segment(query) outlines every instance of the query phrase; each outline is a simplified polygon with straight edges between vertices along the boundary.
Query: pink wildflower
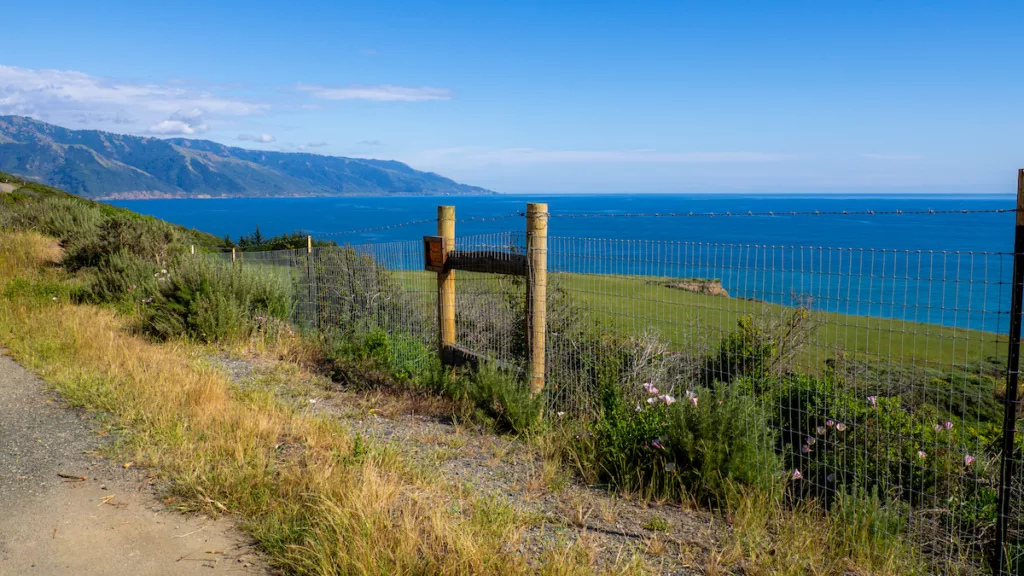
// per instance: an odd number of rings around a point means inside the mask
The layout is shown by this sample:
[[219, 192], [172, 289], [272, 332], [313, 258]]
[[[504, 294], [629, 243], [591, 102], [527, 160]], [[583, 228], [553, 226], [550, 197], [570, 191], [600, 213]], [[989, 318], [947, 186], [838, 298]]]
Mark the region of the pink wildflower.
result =
[[798, 469], [794, 469], [792, 476], [791, 475], [791, 480], [800, 480], [802, 477], [802, 475]]
[[964, 460], [964, 462], [965, 466], [969, 466], [975, 461], [974, 457], [968, 454], [969, 455], [965, 455]]
[[658, 399], [657, 398], [652, 396], [646, 400], [649, 405], [652, 405], [656, 403]]
[[816, 433], [819, 435], [825, 435], [827, 431], [827, 429], [823, 426], [820, 426], [816, 427]]
[[672, 404], [676, 401], [675, 398], [668, 394], [663, 395], [659, 397], [666, 405], [670, 405]]
[[806, 444], [805, 443], [802, 447], [802, 452], [806, 454], [810, 452], [811, 448], [810, 449], [810, 445]]
[[942, 431], [943, 427], [939, 424], [935, 424], [934, 423], [933, 428], [936, 432], [938, 432]]
[[836, 430], [841, 432], [846, 430], [847, 426], [843, 423], [837, 423], [836, 426]]
[[868, 403], [872, 406], [877, 406], [877, 396], [868, 396], [867, 399]]
[[944, 422], [943, 427], [946, 431], [949, 431], [953, 429], [953, 424], [951, 421], [948, 421]]
[[659, 391], [652, 383], [648, 382], [643, 384], [643, 387], [648, 394], [653, 395], [658, 395]]
[[828, 428], [832, 428], [835, 427], [835, 421], [831, 419], [827, 419], [829, 420], [826, 420], [826, 425]]
[[695, 407], [698, 405], [698, 397], [694, 395], [695, 396], [690, 397], [689, 400], [691, 404]]
[[921, 450], [920, 449], [917, 453], [917, 454], [920, 459], [923, 459], [927, 457], [927, 453], [925, 451]]

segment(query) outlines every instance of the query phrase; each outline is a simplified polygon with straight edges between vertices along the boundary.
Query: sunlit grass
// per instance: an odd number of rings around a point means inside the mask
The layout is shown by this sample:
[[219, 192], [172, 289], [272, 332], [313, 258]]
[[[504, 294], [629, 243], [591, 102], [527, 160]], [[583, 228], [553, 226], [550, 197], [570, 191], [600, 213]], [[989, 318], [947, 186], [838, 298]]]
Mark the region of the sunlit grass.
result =
[[[734, 330], [741, 316], [778, 314], [785, 309], [782, 305], [686, 291], [664, 285], [667, 280], [643, 276], [558, 273], [550, 277], [549, 299], [553, 299], [558, 291], [562, 291], [575, 313], [587, 315], [592, 321], [621, 334], [634, 335], [652, 331], [676, 349], [684, 351], [699, 346], [714, 346], [718, 338]], [[875, 358], [899, 358], [919, 365], [960, 366], [990, 357], [1005, 357], [1008, 344], [1004, 334], [894, 319], [816, 311], [813, 316], [818, 327], [801, 360], [808, 366], [819, 366], [839, 350]], [[419, 271], [395, 271], [396, 278], [413, 294], [422, 294], [424, 307], [431, 305], [433, 273]], [[457, 272], [456, 291], [460, 285], [460, 279], [468, 285], [479, 278], [480, 274]]]
[[[339, 422], [307, 415], [279, 400], [273, 386], [241, 392], [222, 374], [202, 359], [209, 350], [181, 342], [158, 345], [132, 335], [113, 310], [70, 303], [66, 297], [32, 298], [27, 290], [0, 297], [0, 341], [18, 361], [37, 372], [71, 404], [102, 413], [108, 430], [120, 432], [117, 455], [136, 464], [156, 467], [169, 483], [172, 502], [183, 508], [236, 514], [278, 567], [295, 574], [515, 574], [532, 571], [555, 574], [589, 573], [588, 554], [550, 554], [537, 560], [508, 552], [519, 549], [526, 520], [494, 501], [478, 499], [455, 485], [428, 481], [394, 451], [359, 442]], [[0, 287], [28, 280], [61, 283], [61, 272], [42, 268], [53, 258], [53, 244], [33, 235], [0, 233]], [[611, 571], [634, 573], [639, 567], [625, 562]]]
[[[405, 460], [401, 446], [380, 447], [353, 435], [337, 420], [313, 416], [302, 410], [303, 396], [314, 391], [298, 362], [315, 353], [308, 341], [285, 336], [273, 343], [261, 338], [235, 344], [234, 353], [255, 352], [285, 359], [277, 370], [239, 387], [206, 360], [216, 350], [180, 340], [158, 345], [133, 335], [128, 320], [109, 308], [72, 304], [68, 296], [72, 280], [52, 264], [60, 258], [57, 244], [39, 235], [0, 233], [0, 342], [16, 359], [38, 373], [70, 403], [100, 413], [106, 430], [119, 436], [113, 452], [124, 460], [155, 467], [169, 485], [168, 501], [183, 509], [234, 514], [280, 569], [293, 574], [593, 574], [597, 550], [584, 530], [579, 538], [549, 543], [539, 555], [522, 553], [534, 520], [498, 498], [485, 498]], [[867, 505], [839, 519], [810, 507], [791, 507], [780, 494], [753, 492], [738, 494], [724, 511], [730, 528], [711, 549], [700, 552], [694, 567], [707, 574], [914, 574], [924, 572], [911, 542], [875, 523], [879, 511]], [[554, 491], [566, 481], [557, 437], [541, 433], [532, 444], [545, 456], [535, 475], [538, 487]], [[625, 554], [608, 572], [630, 574], [646, 572], [645, 561]], [[648, 553], [659, 557], [674, 552], [661, 538], [645, 543]]]

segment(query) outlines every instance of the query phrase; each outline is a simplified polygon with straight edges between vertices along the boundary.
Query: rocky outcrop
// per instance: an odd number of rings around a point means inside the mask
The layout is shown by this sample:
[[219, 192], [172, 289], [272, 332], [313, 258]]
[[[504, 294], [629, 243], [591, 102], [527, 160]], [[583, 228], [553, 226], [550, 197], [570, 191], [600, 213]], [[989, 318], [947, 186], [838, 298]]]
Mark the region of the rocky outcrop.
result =
[[717, 296], [729, 297], [729, 293], [721, 284], [720, 279], [704, 279], [695, 278], [691, 279], [681, 279], [663, 283], [664, 286], [692, 292]]

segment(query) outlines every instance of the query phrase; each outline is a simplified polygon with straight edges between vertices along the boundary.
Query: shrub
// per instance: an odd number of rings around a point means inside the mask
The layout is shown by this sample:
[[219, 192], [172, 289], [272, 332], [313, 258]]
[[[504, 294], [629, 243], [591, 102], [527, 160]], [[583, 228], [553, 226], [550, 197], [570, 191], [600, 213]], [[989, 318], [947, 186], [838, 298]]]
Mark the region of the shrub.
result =
[[720, 387], [713, 389], [701, 388], [688, 391], [679, 399], [648, 384], [644, 386], [647, 400], [630, 405], [622, 401], [622, 395], [608, 394], [605, 413], [596, 426], [594, 443], [596, 462], [605, 478], [623, 489], [642, 492], [652, 496], [680, 497], [684, 490], [703, 502], [720, 503], [728, 496], [732, 485], [767, 486], [779, 477], [780, 463], [774, 451], [775, 437], [766, 414], [757, 405], [756, 401], [738, 388]]
[[982, 470], [978, 452], [972, 454], [970, 448], [986, 443], [982, 430], [947, 413], [942, 415], [932, 404], [923, 404], [910, 411], [903, 406], [900, 397], [856, 396], [844, 387], [842, 381], [830, 375], [820, 378], [793, 374], [775, 383], [775, 424], [781, 432], [779, 448], [785, 455], [788, 465], [802, 474], [805, 488], [815, 497], [830, 500], [837, 491], [878, 490], [914, 504], [937, 504], [926, 499], [940, 496], [949, 503], [960, 497], [971, 483], [962, 480]]
[[38, 227], [41, 232], [58, 239], [65, 244], [81, 238], [92, 237], [104, 218], [98, 209], [86, 203], [69, 198], [50, 198], [43, 201], [42, 206], [37, 208], [40, 220]]
[[160, 293], [157, 280], [160, 270], [156, 264], [138, 257], [126, 250], [121, 251], [104, 257], [80, 293], [81, 299], [91, 303], [107, 303], [129, 299], [136, 302], [147, 302]]
[[182, 334], [205, 341], [212, 341], [239, 336], [246, 336], [263, 327], [272, 319], [287, 321], [290, 316], [290, 304], [287, 288], [280, 278], [240, 266], [224, 266], [200, 257], [181, 258], [170, 272], [160, 276], [160, 295], [148, 309], [144, 321], [144, 330], [159, 338], [170, 338]]
[[314, 320], [314, 326], [325, 331], [335, 331], [347, 335], [356, 335], [368, 333], [374, 330], [387, 328], [390, 317], [389, 312], [398, 308], [423, 316], [419, 318], [404, 318], [404, 324], [423, 327], [432, 325], [425, 313], [422, 301], [404, 301], [411, 297], [404, 292], [394, 274], [377, 263], [372, 256], [350, 247], [340, 248], [325, 248], [317, 251], [314, 263], [315, 274], [321, 284], [331, 286], [332, 298], [331, 306], [318, 307], [319, 317]]
[[797, 353], [810, 338], [814, 330], [814, 320], [808, 308], [799, 307], [775, 314], [766, 308], [757, 318], [751, 315], [743, 316], [738, 319], [737, 328], [722, 340], [716, 353], [709, 357], [703, 369], [702, 380], [706, 386], [717, 382], [729, 382], [739, 377], [764, 378], [784, 374], [793, 370], [792, 361]]
[[528, 432], [536, 428], [540, 421], [543, 404], [542, 397], [532, 395], [526, 382], [512, 374], [501, 370], [493, 364], [487, 363], [481, 365], [478, 370], [448, 382], [446, 392], [457, 401], [468, 402], [478, 410], [478, 415], [491, 422], [497, 430], [518, 433]]
[[766, 487], [779, 478], [781, 462], [774, 452], [775, 436], [766, 410], [756, 399], [743, 393], [738, 387], [721, 386], [687, 393], [688, 398], [670, 407], [665, 437], [667, 441], [666, 448], [684, 485], [701, 499], [714, 503], [722, 501], [728, 494], [731, 484]]
[[118, 214], [103, 220], [95, 230], [72, 237], [66, 243], [65, 266], [72, 270], [99, 265], [107, 255], [125, 251], [164, 268], [168, 267], [174, 255], [184, 254], [185, 246], [181, 243], [182, 238], [174, 226], [162, 221], [140, 219]]
[[622, 490], [672, 497], [681, 496], [681, 486], [676, 475], [666, 468], [670, 457], [664, 446], [668, 416], [666, 407], [659, 405], [648, 407], [641, 405], [627, 407], [620, 397], [606, 398], [605, 412], [595, 426], [593, 446], [594, 464], [599, 472], [599, 478], [612, 483]]
[[15, 192], [0, 195], [3, 200], [4, 207], [0, 214], [0, 227], [5, 229], [26, 230], [33, 230], [58, 239], [64, 244], [74, 239], [92, 235], [103, 219], [101, 212], [90, 203], [69, 197], [42, 197], [22, 187]]

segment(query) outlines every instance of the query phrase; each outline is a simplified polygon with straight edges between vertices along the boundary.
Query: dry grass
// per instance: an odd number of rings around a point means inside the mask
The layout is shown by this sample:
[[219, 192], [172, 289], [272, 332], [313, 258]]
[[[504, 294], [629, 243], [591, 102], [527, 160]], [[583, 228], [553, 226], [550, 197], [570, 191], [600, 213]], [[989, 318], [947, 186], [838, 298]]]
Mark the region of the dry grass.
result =
[[0, 234], [0, 290], [4, 289], [10, 281], [17, 279], [24, 281], [35, 281], [45, 274], [47, 270], [60, 261], [61, 251], [58, 241], [33, 232], [16, 234]]
[[[281, 401], [272, 390], [237, 390], [220, 371], [205, 365], [194, 346], [182, 344], [157, 345], [131, 335], [112, 310], [17, 294], [0, 297], [0, 341], [16, 359], [37, 372], [72, 404], [100, 412], [109, 430], [122, 432], [118, 448], [125, 458], [160, 469], [183, 507], [235, 513], [277, 566], [295, 574], [512, 574], [531, 572], [554, 574], [590, 573], [593, 554], [577, 543], [537, 559], [518, 553], [528, 521], [503, 504], [471, 496], [458, 487], [426, 481], [393, 451], [364, 444], [333, 421], [305, 415]], [[60, 281], [43, 268], [54, 259], [53, 244], [33, 235], [0, 233], [0, 287], [18, 279]], [[617, 573], [637, 573], [640, 565], [626, 562], [612, 570]]]
[[863, 534], [856, 533], [860, 527], [839, 525], [814, 509], [787, 509], [772, 495], [761, 492], [751, 492], [738, 495], [731, 514], [732, 532], [719, 549], [711, 554], [708, 569], [709, 573], [728, 573], [738, 568], [746, 575], [806, 575], [837, 576], [850, 574], [887, 576], [923, 574], [927, 571], [908, 543], [896, 538], [888, 538], [882, 546], [871, 546]]

